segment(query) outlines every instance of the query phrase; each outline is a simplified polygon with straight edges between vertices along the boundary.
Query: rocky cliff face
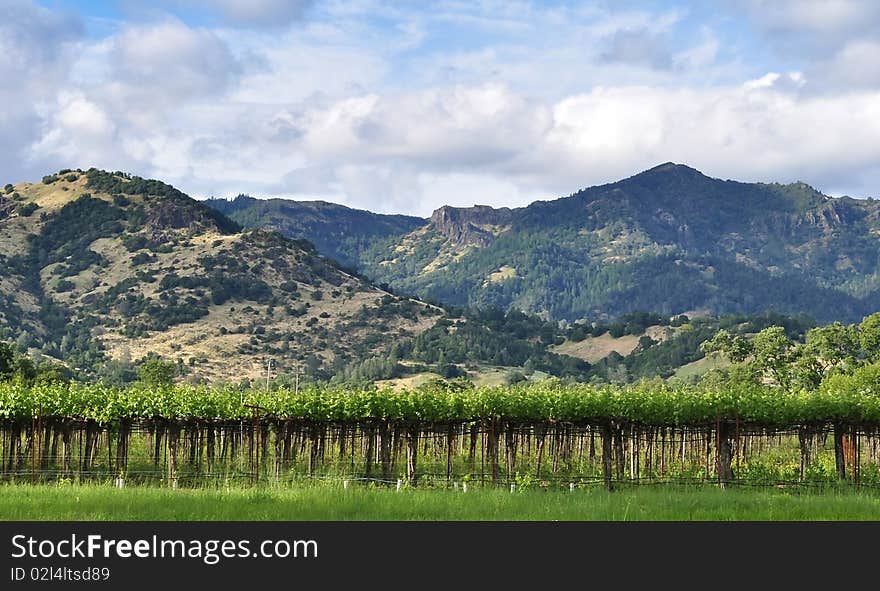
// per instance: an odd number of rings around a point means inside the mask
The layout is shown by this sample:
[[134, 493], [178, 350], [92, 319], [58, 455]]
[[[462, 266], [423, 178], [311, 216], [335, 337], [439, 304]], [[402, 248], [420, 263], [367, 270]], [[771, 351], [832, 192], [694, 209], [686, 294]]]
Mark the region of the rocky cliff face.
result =
[[438, 232], [457, 245], [464, 246], [470, 245], [484, 247], [492, 243], [497, 235], [513, 220], [513, 210], [506, 208], [496, 209], [489, 206], [476, 205], [468, 208], [459, 208], [448, 206], [444, 206], [435, 211], [430, 218], [430, 222]]
[[209, 231], [222, 232], [215, 220], [208, 214], [209, 210], [195, 203], [165, 198], [152, 198], [146, 210], [144, 227], [151, 239], [155, 241], [169, 239], [181, 231], [188, 235], [197, 235]]

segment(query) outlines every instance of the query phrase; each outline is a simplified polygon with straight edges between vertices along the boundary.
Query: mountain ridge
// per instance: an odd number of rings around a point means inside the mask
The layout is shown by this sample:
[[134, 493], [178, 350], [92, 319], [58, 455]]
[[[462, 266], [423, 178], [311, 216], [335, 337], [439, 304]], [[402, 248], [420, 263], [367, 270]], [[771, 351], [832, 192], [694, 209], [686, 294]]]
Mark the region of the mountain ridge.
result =
[[394, 235], [411, 231], [427, 221], [414, 216], [379, 214], [324, 201], [297, 201], [277, 198], [267, 199], [257, 199], [248, 195], [241, 194], [232, 200], [220, 199], [207, 199], [204, 203], [246, 227], [268, 227], [277, 230], [290, 237], [307, 239], [315, 245], [320, 252], [349, 267], [355, 267], [363, 250], [374, 241]]
[[[820, 320], [854, 320], [872, 309], [871, 297], [880, 294], [880, 205], [877, 201], [827, 196], [806, 183], [751, 183], [713, 178], [687, 165], [665, 162], [619, 181], [583, 188], [568, 196], [515, 208], [441, 206], [419, 227], [397, 234], [391, 232], [366, 242], [352, 263], [363, 274], [394, 289], [450, 305], [465, 307], [498, 306], [570, 321], [579, 318], [609, 318], [643, 308], [672, 315], [697, 310], [721, 314], [772, 311], [809, 314]], [[311, 240], [307, 232], [292, 235]]]

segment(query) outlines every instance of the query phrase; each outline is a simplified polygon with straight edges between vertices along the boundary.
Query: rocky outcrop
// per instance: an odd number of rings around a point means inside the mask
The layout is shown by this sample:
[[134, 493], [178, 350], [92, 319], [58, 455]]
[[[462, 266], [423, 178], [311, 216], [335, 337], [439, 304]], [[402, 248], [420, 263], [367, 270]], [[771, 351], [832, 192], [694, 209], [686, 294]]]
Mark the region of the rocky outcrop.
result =
[[150, 197], [146, 209], [145, 226], [151, 239], [155, 241], [161, 241], [181, 232], [188, 235], [197, 235], [209, 230], [223, 232], [224, 230], [218, 222], [217, 213], [201, 204], [185, 200], [162, 197]]
[[471, 245], [483, 247], [492, 243], [497, 235], [501, 228], [509, 224], [512, 218], [512, 210], [508, 208], [495, 209], [489, 206], [476, 205], [468, 208], [459, 208], [448, 206], [443, 206], [432, 214], [430, 221], [434, 228], [456, 245]]
[[0, 196], [0, 220], [10, 217], [14, 210], [14, 205], [15, 205], [13, 201], [2, 196]]

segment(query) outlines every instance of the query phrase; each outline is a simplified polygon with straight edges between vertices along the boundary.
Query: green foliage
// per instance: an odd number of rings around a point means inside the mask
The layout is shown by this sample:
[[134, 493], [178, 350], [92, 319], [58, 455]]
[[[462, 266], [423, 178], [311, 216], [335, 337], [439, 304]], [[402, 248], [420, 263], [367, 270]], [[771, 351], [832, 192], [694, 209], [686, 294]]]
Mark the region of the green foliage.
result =
[[[806, 345], [811, 356], [817, 359], [821, 365], [827, 368], [834, 368], [854, 364], [859, 353], [859, 327], [852, 325], [848, 326], [838, 322], [829, 325], [813, 328], [806, 335]], [[868, 321], [867, 317], [862, 324]]]
[[65, 367], [53, 362], [43, 360], [36, 362], [24, 355], [19, 353], [9, 344], [0, 341], [0, 382], [11, 380], [17, 384], [30, 385], [42, 385], [66, 382], [70, 379], [70, 373]]
[[46, 417], [75, 417], [107, 423], [124, 419], [144, 418], [234, 420], [251, 417], [253, 407], [260, 407], [265, 417], [331, 423], [373, 421], [469, 422], [501, 418], [510, 421], [557, 421], [583, 424], [632, 423], [644, 426], [710, 426], [721, 420], [779, 429], [803, 425], [826, 425], [838, 422], [862, 425], [880, 425], [880, 365], [867, 366], [850, 375], [836, 374], [826, 379], [818, 390], [787, 391], [773, 386], [731, 381], [718, 385], [681, 386], [673, 387], [659, 380], [624, 386], [594, 386], [583, 384], [566, 384], [552, 380], [522, 386], [478, 387], [456, 380], [432, 383], [413, 390], [396, 392], [388, 389], [317, 386], [301, 387], [298, 394], [288, 388], [240, 391], [232, 388], [169, 386], [175, 364], [156, 359], [142, 365], [143, 386], [122, 390], [100, 385], [70, 385], [43, 384], [27, 386], [14, 382], [0, 383], [0, 419], [29, 419], [39, 411]]
[[858, 329], [859, 339], [861, 347], [867, 357], [872, 360], [876, 360], [880, 359], [880, 313], [876, 313], [864, 318]]
[[851, 374], [875, 359], [873, 348], [876, 344], [874, 334], [880, 314], [874, 314], [863, 319], [860, 324], [845, 325], [838, 322], [825, 326], [811, 328], [806, 334], [804, 343], [799, 343], [790, 339], [784, 327], [776, 326], [764, 328], [749, 340], [739, 336], [733, 336], [723, 329], [701, 346], [705, 352], [716, 351], [725, 353], [743, 375], [749, 375], [754, 380], [768, 381], [787, 390], [816, 389], [827, 376]]
[[30, 217], [39, 207], [38, 203], [31, 202], [27, 202], [29, 203], [19, 204], [16, 208], [16, 210], [20, 216], [25, 217]]
[[373, 245], [405, 234], [424, 224], [425, 220], [414, 217], [399, 215], [381, 215], [324, 202], [308, 202], [278, 199], [256, 199], [246, 195], [239, 195], [234, 200], [218, 199], [209, 199], [205, 203], [247, 228], [267, 227], [276, 229], [291, 238], [308, 240], [318, 251], [350, 268], [359, 268], [362, 254]]
[[177, 366], [173, 362], [154, 357], [146, 359], [142, 362], [138, 370], [138, 375], [139, 379], [145, 386], [156, 387], [168, 386], [172, 384], [177, 373]]
[[202, 203], [191, 199], [185, 194], [172, 186], [157, 180], [149, 180], [119, 172], [110, 173], [93, 168], [86, 171], [88, 181], [86, 186], [98, 192], [119, 195], [139, 195], [165, 198], [170, 203], [175, 203], [195, 212], [205, 219], [213, 222], [221, 232], [229, 234], [240, 232], [241, 227], [230, 219]]
[[69, 292], [75, 288], [75, 284], [71, 281], [64, 279], [60, 279], [55, 285], [55, 291], [59, 293]]
[[14, 352], [11, 346], [7, 343], [0, 341], [0, 379], [7, 379], [13, 374]]
[[[550, 318], [570, 320], [617, 316], [638, 310], [654, 310], [668, 316], [695, 309], [708, 309], [714, 314], [753, 314], [768, 310], [786, 314], [805, 313], [823, 321], [854, 320], [872, 311], [880, 285], [880, 251], [875, 223], [880, 205], [856, 200], [828, 199], [805, 185], [767, 185], [714, 180], [686, 167], [665, 165], [617, 183], [586, 189], [566, 198], [534, 204], [511, 212], [503, 233], [475, 247], [464, 249], [455, 236], [475, 230], [467, 210], [460, 210], [459, 225], [451, 229], [435, 223], [406, 238], [377, 243], [361, 256], [361, 267], [367, 275], [396, 289], [449, 305], [472, 307], [494, 306], [548, 314]], [[486, 278], [504, 266], [515, 267], [516, 277], [500, 282], [486, 282]], [[830, 216], [841, 222], [831, 230], [817, 222]], [[613, 336], [628, 334], [623, 326], [609, 327]]]
[[72, 276], [94, 264], [100, 263], [103, 259], [88, 247], [96, 239], [117, 234], [122, 228], [121, 221], [125, 216], [125, 212], [102, 200], [83, 195], [66, 204], [46, 222], [40, 234], [29, 236], [30, 248], [27, 256], [19, 261], [19, 266], [27, 273], [28, 269], [41, 268], [53, 263], [63, 262], [62, 276]]
[[462, 321], [454, 322], [449, 319], [440, 320], [434, 327], [420, 334], [410, 342], [400, 343], [398, 350], [401, 357], [436, 365], [442, 371], [454, 371], [448, 365], [473, 362], [498, 366], [521, 367], [530, 362], [534, 368], [559, 377], [586, 377], [590, 368], [587, 362], [567, 356], [553, 353], [546, 348], [561, 339], [563, 333], [556, 323], [545, 322], [536, 317], [513, 311], [506, 313], [497, 309], [485, 309], [468, 315]]

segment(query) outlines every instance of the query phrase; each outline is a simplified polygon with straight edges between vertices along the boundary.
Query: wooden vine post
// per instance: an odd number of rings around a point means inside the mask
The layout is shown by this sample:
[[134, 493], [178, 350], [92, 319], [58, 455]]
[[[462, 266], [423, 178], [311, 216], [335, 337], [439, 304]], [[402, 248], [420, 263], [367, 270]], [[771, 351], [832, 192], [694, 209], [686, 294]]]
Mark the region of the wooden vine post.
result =
[[612, 438], [613, 426], [609, 423], [602, 426], [601, 432], [602, 452], [603, 476], [606, 488], [609, 492], [613, 490], [612, 459]]

